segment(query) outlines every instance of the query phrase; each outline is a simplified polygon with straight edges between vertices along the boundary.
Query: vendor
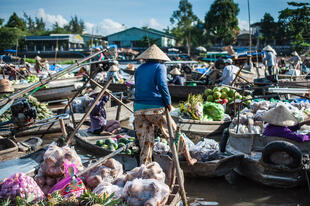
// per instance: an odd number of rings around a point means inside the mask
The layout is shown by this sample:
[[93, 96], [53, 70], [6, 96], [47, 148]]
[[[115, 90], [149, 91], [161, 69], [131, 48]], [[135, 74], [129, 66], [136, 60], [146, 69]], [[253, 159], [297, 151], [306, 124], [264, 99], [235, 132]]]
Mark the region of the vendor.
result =
[[293, 51], [291, 55], [293, 56], [288, 60], [291, 64], [292, 64], [295, 70], [300, 70], [301, 59], [297, 52], [295, 50], [294, 53]]
[[271, 136], [282, 137], [293, 140], [298, 142], [302, 142], [309, 141], [310, 139], [310, 135], [308, 134], [304, 135], [300, 134], [297, 134], [296, 131], [299, 130], [302, 125], [310, 125], [310, 120], [308, 120], [298, 123], [296, 119], [286, 107], [282, 105], [280, 105], [275, 108], [270, 110], [263, 115], [262, 119], [269, 124], [267, 126], [264, 130], [263, 135], [266, 136]]
[[[264, 59], [263, 60], [263, 61], [268, 69], [268, 75], [273, 75], [275, 74], [276, 64], [277, 64], [276, 53], [274, 49], [269, 45], [268, 45], [262, 50], [266, 52], [266, 55]], [[265, 70], [265, 76], [267, 76], [267, 72]]]
[[[96, 61], [103, 61], [104, 60], [104, 56], [102, 52], [98, 54], [94, 59]], [[99, 52], [101, 49], [98, 47], [96, 47], [95, 50], [95, 52]]]
[[41, 62], [41, 57], [37, 56], [35, 58], [35, 66], [34, 67], [37, 73], [39, 74], [41, 70], [41, 69], [43, 66]]
[[87, 74], [87, 71], [85, 67], [81, 67], [79, 71], [77, 72], [75, 76], [81, 77], [85, 74]]
[[240, 69], [240, 68], [234, 65], [232, 59], [227, 59], [226, 61], [225, 59], [226, 66], [225, 66], [221, 77], [220, 78], [220, 84], [223, 85], [231, 85], [231, 84], [236, 77], [236, 75]]
[[[87, 132], [90, 132], [96, 134], [100, 134], [105, 133], [112, 134], [116, 133], [120, 131], [120, 122], [116, 120], [106, 120], [106, 116], [105, 105], [108, 102], [110, 94], [106, 93], [104, 95], [98, 102], [90, 114], [91, 125]], [[91, 94], [91, 97], [96, 98], [97, 94], [101, 92], [101, 90], [98, 86]]]
[[113, 65], [110, 68], [107, 74], [107, 79], [109, 80], [111, 77], [112, 75], [113, 83], [117, 83], [122, 79], [119, 73], [118, 61], [113, 61]]
[[[139, 140], [141, 152], [140, 155], [140, 164], [149, 164], [152, 160], [152, 152], [154, 144], [154, 139], [155, 133], [154, 128], [155, 126], [160, 129], [165, 138], [169, 138], [167, 121], [165, 113], [165, 106], [170, 112], [171, 108], [171, 99], [168, 88], [167, 81], [167, 71], [166, 66], [161, 62], [170, 60], [164, 52], [154, 44], [136, 58], [138, 59], [142, 59], [146, 62], [139, 66], [135, 73], [135, 86], [134, 115], [135, 118], [134, 123], [137, 136]], [[184, 148], [184, 155], [190, 165], [196, 164], [196, 159], [191, 158], [189, 151], [182, 136], [180, 140]], [[176, 125], [172, 118], [169, 118], [173, 129], [173, 134], [176, 129]]]
[[181, 73], [177, 68], [174, 68], [170, 73], [172, 76], [173, 74], [173, 79], [168, 82], [169, 84], [178, 85], [183, 85], [183, 81], [181, 75], [180, 77]]

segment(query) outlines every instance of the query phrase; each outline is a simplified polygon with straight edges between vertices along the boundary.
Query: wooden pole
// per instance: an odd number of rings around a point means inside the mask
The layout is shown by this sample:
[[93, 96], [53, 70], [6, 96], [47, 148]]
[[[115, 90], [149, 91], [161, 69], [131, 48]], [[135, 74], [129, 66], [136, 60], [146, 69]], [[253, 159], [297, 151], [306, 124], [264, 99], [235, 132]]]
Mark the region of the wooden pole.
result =
[[[121, 106], [122, 104], [119, 103], [118, 107], [117, 108], [116, 119], [118, 122], [120, 118]], [[122, 101], [123, 95], [123, 93], [120, 93], [120, 101]]]
[[69, 97], [68, 99], [68, 104], [70, 111], [73, 125], [74, 125], [75, 128], [76, 126], [76, 122], [74, 116], [74, 112], [72, 106], [72, 101], [70, 101]]
[[68, 146], [71, 142], [74, 136], [78, 131], [86, 119], [90, 114], [91, 112], [94, 108], [98, 102], [102, 97], [111, 83], [112, 81], [112, 79], [110, 79], [106, 84], [105, 86], [99, 94], [89, 109], [85, 114], [75, 129], [70, 135], [68, 138], [67, 142]]
[[165, 110], [167, 121], [169, 133], [170, 139], [170, 147], [172, 151], [174, 163], [176, 168], [176, 172], [178, 180], [179, 186], [180, 184], [180, 189], [182, 201], [184, 206], [188, 206], [187, 199], [184, 186], [184, 182], [180, 166], [178, 156], [176, 149], [176, 147], [174, 143], [174, 136], [172, 130], [170, 119], [171, 118], [169, 112], [167, 108]]
[[61, 118], [59, 120], [62, 133], [64, 138], [68, 137], [67, 136], [67, 132], [65, 126], [64, 120]]

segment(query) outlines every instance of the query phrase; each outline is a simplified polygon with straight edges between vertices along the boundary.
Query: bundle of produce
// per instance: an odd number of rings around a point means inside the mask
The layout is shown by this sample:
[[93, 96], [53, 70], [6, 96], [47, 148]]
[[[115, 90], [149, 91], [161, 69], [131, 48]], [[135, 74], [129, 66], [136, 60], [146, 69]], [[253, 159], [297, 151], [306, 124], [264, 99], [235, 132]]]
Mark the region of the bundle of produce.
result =
[[102, 163], [103, 164], [92, 169], [86, 173], [81, 177], [85, 183], [88, 188], [93, 189], [97, 187], [100, 183], [105, 182], [110, 182], [110, 183], [114, 181], [118, 178], [123, 174], [123, 168], [121, 163], [112, 158], [109, 159]]
[[297, 120], [299, 122], [300, 122], [309, 117], [310, 111], [310, 103], [306, 102], [302, 102], [298, 103], [294, 102], [288, 103], [290, 102], [272, 101], [267, 101], [263, 100], [265, 101], [254, 102], [254, 101], [250, 104], [250, 108], [246, 108], [241, 111], [239, 117], [239, 126], [238, 123], [238, 116], [236, 116], [233, 120], [231, 126], [230, 124], [230, 128], [234, 129], [234, 132], [244, 134], [251, 133], [249, 130], [248, 120], [253, 118], [254, 123], [252, 133], [256, 134], [261, 134], [266, 124], [263, 124], [262, 116], [269, 110], [274, 108], [281, 104], [288, 108], [293, 115]]
[[44, 195], [42, 191], [38, 185], [34, 180], [32, 177], [30, 177], [23, 173], [17, 173], [8, 178], [3, 180], [0, 184], [0, 198], [5, 199], [10, 198], [11, 201], [15, 201], [16, 197], [24, 198], [29, 197], [34, 201], [44, 200]]
[[26, 77], [26, 79], [28, 82], [29, 83], [34, 83], [39, 81], [40, 80], [39, 77], [38, 77], [35, 75], [30, 75]]
[[79, 157], [74, 149], [67, 146], [63, 147], [59, 147], [55, 144], [51, 144], [48, 148], [43, 157], [44, 161], [41, 163], [40, 168], [37, 175], [35, 176], [35, 180], [38, 184], [44, 193], [45, 194], [47, 194], [54, 185], [64, 178], [65, 166], [65, 161], [67, 161], [67, 164], [75, 164], [78, 172], [79, 171], [80, 171], [84, 168], [81, 161], [80, 157]]
[[165, 205], [168, 199], [170, 192], [168, 185], [157, 180], [153, 179], [136, 179], [134, 180], [126, 183], [123, 190], [122, 196], [126, 201], [128, 205], [135, 206], [147, 205], [150, 206], [156, 206]]
[[[112, 152], [119, 148], [129, 144], [132, 143], [134, 144], [135, 140], [136, 140], [135, 137], [128, 136], [127, 134], [119, 134], [112, 137], [106, 138], [101, 139], [103, 140], [97, 140], [96, 145], [101, 147], [108, 151]], [[139, 147], [133, 145], [130, 150], [129, 148], [124, 151], [125, 154], [131, 155], [139, 152]]]
[[186, 118], [197, 120], [201, 120], [203, 117], [203, 105], [202, 107], [203, 101], [203, 96], [199, 94], [200, 95], [197, 95], [189, 94], [187, 101], [183, 102], [179, 104], [179, 108], [182, 116], [183, 115]]
[[213, 121], [221, 121], [224, 117], [224, 108], [221, 104], [217, 103], [209, 102], [205, 102], [203, 105], [203, 112], [205, 116], [204, 115], [204, 119], [210, 120]]
[[[214, 89], [206, 89], [204, 93], [208, 102], [213, 102], [223, 104], [232, 102], [236, 99], [242, 100], [246, 100], [245, 103], [248, 104], [251, 102], [252, 96], [250, 95], [243, 96], [240, 94], [234, 89], [223, 86], [221, 87], [214, 87]], [[248, 99], [250, 100], [247, 100]]]
[[190, 152], [191, 156], [199, 161], [209, 161], [217, 159], [219, 151], [219, 145], [216, 141], [212, 139], [204, 138], [205, 139], [199, 142], [195, 145], [191, 147], [190, 148]]
[[[37, 119], [41, 120], [44, 119], [49, 118], [52, 114], [52, 112], [47, 108], [48, 104], [42, 103], [41, 103], [34, 97], [30, 95], [28, 96], [26, 96], [26, 97], [31, 105], [32, 105], [36, 108], [37, 114]], [[11, 110], [9, 109], [3, 113], [0, 117], [0, 121], [3, 122], [11, 120], [12, 117]], [[3, 95], [0, 99], [1, 100], [9, 96], [7, 95]]]

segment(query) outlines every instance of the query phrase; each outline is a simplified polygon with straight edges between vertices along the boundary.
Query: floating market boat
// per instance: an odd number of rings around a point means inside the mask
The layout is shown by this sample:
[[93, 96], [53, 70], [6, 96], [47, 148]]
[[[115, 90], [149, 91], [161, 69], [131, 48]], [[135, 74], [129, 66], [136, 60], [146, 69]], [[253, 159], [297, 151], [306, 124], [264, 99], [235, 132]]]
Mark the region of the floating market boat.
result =
[[2, 161], [6, 159], [9, 159], [15, 157], [18, 152], [18, 147], [16, 143], [12, 140], [7, 138], [0, 138], [0, 161]]
[[[234, 169], [238, 167], [240, 163], [244, 156], [240, 154], [234, 155], [223, 154], [225, 153], [219, 155], [218, 159], [204, 162], [199, 161], [195, 164], [191, 166], [185, 161], [180, 160], [180, 165], [183, 171], [185, 176], [190, 177], [204, 177], [208, 178], [224, 176], [230, 172]], [[154, 154], [153, 156], [154, 160], [160, 164], [162, 168], [168, 170], [173, 163], [173, 162], [170, 156], [166, 155], [164, 155]]]
[[[78, 88], [83, 85], [82, 78], [67, 78], [69, 79], [64, 79], [54, 80], [50, 82], [47, 84], [47, 88], [41, 88], [33, 93], [32, 95], [38, 99], [40, 101], [50, 101], [54, 100], [67, 99], [73, 97]], [[19, 84], [13, 85], [15, 91], [21, 90], [33, 85], [30, 83], [26, 84]]]
[[[243, 154], [244, 156], [239, 166], [239, 167], [234, 170], [239, 174], [262, 184], [269, 186], [283, 188], [290, 188], [306, 184], [305, 172], [303, 168], [302, 159], [303, 154], [309, 154], [310, 142], [305, 142], [301, 143], [278, 137], [269, 137], [258, 134], [237, 134], [231, 129], [229, 132], [229, 136], [228, 141], [224, 139], [224, 143], [227, 153], [235, 155], [238, 154]], [[308, 159], [308, 165], [309, 163], [309, 157]]]

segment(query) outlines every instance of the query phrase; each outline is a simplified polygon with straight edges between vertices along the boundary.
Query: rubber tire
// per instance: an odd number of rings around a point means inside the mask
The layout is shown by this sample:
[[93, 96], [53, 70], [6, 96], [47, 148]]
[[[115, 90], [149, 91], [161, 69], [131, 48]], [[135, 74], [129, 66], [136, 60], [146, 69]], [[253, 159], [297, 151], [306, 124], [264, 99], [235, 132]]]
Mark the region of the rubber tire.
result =
[[270, 159], [270, 157], [273, 153], [278, 152], [285, 152], [289, 154], [294, 160], [291, 164], [287, 165], [288, 167], [293, 168], [297, 168], [301, 166], [302, 160], [302, 153], [300, 149], [295, 145], [289, 142], [285, 141], [272, 141], [266, 145], [262, 152], [262, 161], [265, 163], [270, 164], [274, 164]]
[[224, 153], [226, 150], [227, 140], [228, 142], [229, 136], [229, 131], [227, 128], [223, 130], [222, 137], [219, 145], [220, 151], [220, 152]]

